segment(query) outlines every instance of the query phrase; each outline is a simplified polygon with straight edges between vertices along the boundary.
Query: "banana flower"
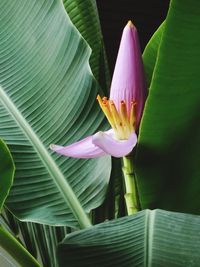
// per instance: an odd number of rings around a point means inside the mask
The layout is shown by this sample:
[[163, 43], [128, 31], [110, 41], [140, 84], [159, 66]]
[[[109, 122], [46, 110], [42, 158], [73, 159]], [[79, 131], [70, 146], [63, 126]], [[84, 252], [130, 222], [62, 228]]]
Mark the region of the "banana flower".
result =
[[50, 146], [51, 149], [59, 154], [76, 158], [94, 158], [106, 155], [108, 154], [115, 157], [122, 157], [128, 155], [134, 148], [137, 142], [137, 136], [135, 132], [137, 131], [140, 121], [145, 99], [145, 87], [143, 67], [137, 31], [137, 30], [130, 20], [125, 27], [122, 36], [116, 63], [110, 90], [110, 98], [108, 99], [105, 97], [101, 98], [98, 94], [97, 99], [100, 106], [108, 120], [111, 126], [110, 130], [103, 132], [98, 132], [79, 141], [67, 146], [53, 145]]

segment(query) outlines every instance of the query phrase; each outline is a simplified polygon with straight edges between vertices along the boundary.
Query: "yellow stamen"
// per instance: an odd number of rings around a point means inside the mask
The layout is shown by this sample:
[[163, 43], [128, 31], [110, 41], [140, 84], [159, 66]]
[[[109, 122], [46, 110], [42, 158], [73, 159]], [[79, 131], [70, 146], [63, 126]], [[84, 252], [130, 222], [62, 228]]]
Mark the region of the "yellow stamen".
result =
[[119, 114], [113, 101], [109, 101], [110, 107], [111, 112], [113, 116], [113, 120], [114, 119], [118, 134], [119, 138], [122, 139], [126, 139], [124, 130], [122, 121]]
[[116, 138], [123, 140], [128, 139], [131, 134], [135, 129], [135, 125], [136, 121], [135, 116], [135, 110], [136, 102], [132, 101], [131, 104], [130, 110], [130, 114], [128, 114], [128, 110], [126, 104], [124, 100], [121, 101], [119, 111], [117, 109], [114, 102], [112, 100], [108, 100], [107, 97], [105, 97], [101, 98], [98, 94], [97, 99], [98, 101], [100, 106], [108, 120], [113, 129], [115, 133]]
[[109, 122], [113, 129], [116, 130], [116, 127], [115, 122], [112, 115], [108, 104], [108, 101], [104, 96], [103, 101], [99, 95], [98, 94], [97, 99], [98, 101], [100, 106]]
[[134, 101], [131, 102], [130, 118], [130, 123], [131, 131], [135, 130], [135, 125], [136, 127], [135, 123], [136, 125], [136, 102]]
[[124, 129], [125, 131], [126, 137], [128, 137], [130, 135], [131, 131], [129, 120], [128, 115], [127, 109], [125, 101], [121, 101], [120, 106], [120, 116], [122, 120]]

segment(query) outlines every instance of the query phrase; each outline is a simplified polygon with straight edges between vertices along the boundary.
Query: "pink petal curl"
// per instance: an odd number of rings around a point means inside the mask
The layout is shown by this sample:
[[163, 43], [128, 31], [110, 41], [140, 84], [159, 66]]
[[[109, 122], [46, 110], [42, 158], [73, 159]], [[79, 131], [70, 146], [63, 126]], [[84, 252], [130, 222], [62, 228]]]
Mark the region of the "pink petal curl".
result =
[[51, 150], [52, 150], [57, 153], [65, 156], [77, 158], [94, 158], [106, 155], [106, 153], [101, 149], [97, 146], [92, 143], [92, 136], [89, 136], [79, 141], [67, 146], [52, 145], [50, 146]]
[[93, 144], [97, 146], [101, 149], [106, 153], [114, 157], [122, 157], [127, 155], [132, 151], [135, 146], [137, 142], [137, 137], [135, 133], [132, 133], [128, 140], [116, 140], [114, 137], [114, 135], [113, 130], [110, 130], [106, 132], [99, 132], [94, 135], [93, 134], [92, 140]]
[[114, 132], [112, 129], [104, 132], [98, 132], [92, 136], [87, 137], [83, 139], [68, 146], [51, 145], [50, 147], [52, 151], [65, 156], [77, 158], [94, 158], [104, 156], [108, 154], [114, 157], [122, 157], [129, 154], [135, 146], [137, 142], [137, 137], [135, 133], [132, 133], [129, 139], [127, 140], [116, 140], [114, 137]]

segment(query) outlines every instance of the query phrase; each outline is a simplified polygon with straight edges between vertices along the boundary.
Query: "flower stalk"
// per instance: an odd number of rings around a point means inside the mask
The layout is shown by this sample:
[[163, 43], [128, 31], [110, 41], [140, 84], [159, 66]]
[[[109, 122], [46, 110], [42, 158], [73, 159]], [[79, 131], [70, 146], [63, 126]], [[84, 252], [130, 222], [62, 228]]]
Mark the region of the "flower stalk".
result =
[[123, 167], [122, 169], [124, 177], [125, 190], [125, 194], [124, 196], [128, 215], [132, 215], [139, 211], [140, 207], [138, 197], [137, 187], [133, 169], [133, 164], [130, 156], [126, 156], [124, 157], [123, 158]]

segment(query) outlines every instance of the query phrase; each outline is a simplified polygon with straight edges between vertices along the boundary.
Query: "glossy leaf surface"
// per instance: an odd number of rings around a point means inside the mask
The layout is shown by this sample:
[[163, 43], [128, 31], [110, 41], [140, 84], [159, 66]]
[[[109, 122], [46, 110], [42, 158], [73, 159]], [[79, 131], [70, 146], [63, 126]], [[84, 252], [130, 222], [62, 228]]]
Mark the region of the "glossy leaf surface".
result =
[[1, 210], [6, 199], [9, 193], [11, 187], [13, 183], [15, 168], [13, 160], [9, 150], [6, 144], [0, 138], [0, 210]]
[[110, 80], [108, 66], [106, 57], [101, 29], [98, 12], [96, 4], [96, 1], [92, 0], [63, 0], [64, 6], [69, 16], [73, 23], [87, 42], [92, 50], [90, 61], [90, 65], [95, 78], [96, 78], [100, 85], [105, 95], [108, 96], [108, 91], [110, 84]]
[[[78, 226], [77, 221], [72, 214], [64, 196], [66, 192], [67, 181], [86, 212], [100, 205], [103, 201], [110, 173], [110, 157], [88, 160], [78, 160], [65, 157], [60, 157], [51, 153], [48, 147], [52, 143], [68, 144], [96, 131], [100, 126], [102, 130], [103, 116], [96, 102], [98, 87], [91, 73], [89, 66], [90, 49], [73, 25], [67, 15], [63, 5], [60, 0], [51, 0], [35, 1], [29, 0], [11, 1], [3, 0], [0, 4], [1, 21], [0, 28], [0, 37], [2, 41], [0, 45], [0, 83], [2, 87], [0, 91], [1, 96], [0, 109], [0, 134], [8, 143], [13, 155], [17, 168], [15, 182], [7, 202], [8, 207], [22, 220], [26, 220], [55, 225], [63, 225]], [[62, 186], [58, 181], [62, 180]]]
[[60, 267], [68, 265], [72, 267], [86, 267], [93, 266], [102, 267], [119, 266], [126, 267], [135, 266], [139, 267], [158, 266], [198, 266], [200, 259], [199, 251], [200, 241], [200, 234], [199, 230], [200, 216], [163, 211], [164, 210], [145, 210], [134, 215], [103, 223], [95, 226], [89, 229], [70, 234], [65, 239], [59, 246], [58, 253], [60, 263]]
[[200, 77], [199, 73], [200, 65], [200, 37], [199, 33], [200, 21], [200, 1], [173, 0], [171, 3], [160, 45], [149, 91], [149, 95], [146, 104], [140, 130], [139, 143], [136, 160], [136, 172], [140, 194], [141, 203], [143, 208], [155, 208], [159, 207], [165, 209], [194, 213], [199, 213], [200, 197], [200, 170], [199, 166], [200, 150], [200, 128], [199, 123], [200, 115], [200, 89], [199, 91]]
[[157, 58], [158, 58], [158, 53], [162, 36], [164, 29], [165, 22], [163, 22], [153, 35], [150, 40], [145, 49], [143, 53], [143, 59], [145, 71], [145, 75], [148, 88], [150, 86], [153, 73]]

